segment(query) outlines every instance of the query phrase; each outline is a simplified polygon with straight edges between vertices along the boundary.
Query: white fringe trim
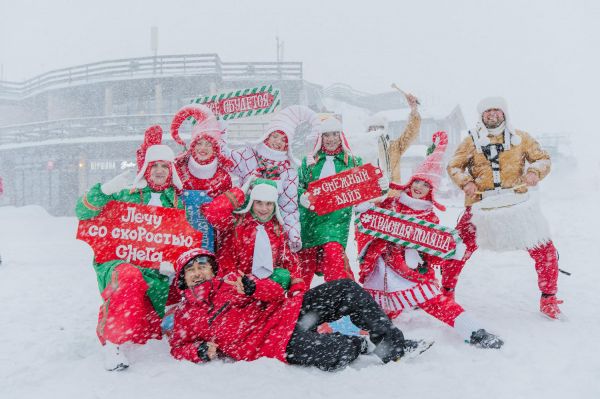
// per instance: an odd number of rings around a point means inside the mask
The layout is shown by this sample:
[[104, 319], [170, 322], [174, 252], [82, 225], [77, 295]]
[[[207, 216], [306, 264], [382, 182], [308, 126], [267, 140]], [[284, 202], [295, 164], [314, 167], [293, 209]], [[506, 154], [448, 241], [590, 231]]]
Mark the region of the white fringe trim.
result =
[[549, 225], [540, 208], [538, 197], [531, 195], [529, 200], [510, 206], [501, 207], [493, 209], [481, 209], [474, 205], [472, 209], [473, 214], [472, 223], [477, 227], [477, 244], [479, 248], [501, 252], [505, 251], [522, 250], [535, 247], [548, 242], [550, 238], [550, 230]]

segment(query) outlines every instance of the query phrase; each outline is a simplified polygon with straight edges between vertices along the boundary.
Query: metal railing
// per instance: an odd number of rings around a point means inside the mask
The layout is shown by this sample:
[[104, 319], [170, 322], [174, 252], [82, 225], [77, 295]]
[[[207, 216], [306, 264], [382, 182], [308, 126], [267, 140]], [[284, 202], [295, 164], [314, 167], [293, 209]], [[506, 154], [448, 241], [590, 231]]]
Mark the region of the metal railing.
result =
[[[34, 143], [47, 144], [54, 144], [57, 139], [66, 144], [70, 140], [98, 137], [106, 138], [111, 137], [119, 138], [142, 135], [149, 126], [160, 124], [163, 129], [163, 140], [170, 140], [169, 128], [173, 118], [173, 114], [156, 114], [152, 115], [133, 115], [102, 117], [73, 118], [23, 124], [4, 126], [0, 127], [0, 150], [16, 145]], [[238, 121], [229, 124], [228, 133], [229, 139], [233, 145], [238, 145], [246, 140], [259, 138], [263, 132], [267, 121]], [[186, 137], [186, 133], [181, 136]]]
[[212, 75], [223, 80], [231, 80], [264, 78], [277, 79], [302, 79], [302, 62], [234, 62], [228, 63], [222, 62], [217, 54], [190, 54], [188, 55], [168, 55], [112, 60], [53, 70], [22, 82], [0, 81], [0, 99], [18, 100], [46, 90], [103, 81], [156, 77], [200, 75]]

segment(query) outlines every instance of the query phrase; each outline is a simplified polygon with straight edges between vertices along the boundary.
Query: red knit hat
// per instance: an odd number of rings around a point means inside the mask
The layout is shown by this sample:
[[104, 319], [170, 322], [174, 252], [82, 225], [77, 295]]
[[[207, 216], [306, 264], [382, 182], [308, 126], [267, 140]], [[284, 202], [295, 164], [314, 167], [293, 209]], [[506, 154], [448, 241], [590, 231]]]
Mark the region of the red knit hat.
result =
[[149, 147], [153, 145], [157, 145], [161, 144], [163, 131], [160, 125], [155, 125], [148, 128], [145, 132], [144, 137], [144, 141], [136, 153], [136, 159], [138, 168], [138, 172], [141, 170], [144, 164], [146, 152]]
[[431, 185], [431, 191], [428, 196], [428, 199], [439, 209], [443, 211], [446, 208], [435, 200], [435, 192], [439, 186], [442, 177], [443, 169], [443, 158], [448, 142], [447, 134], [443, 131], [438, 131], [433, 135], [432, 140], [435, 145], [434, 151], [426, 158], [411, 177], [407, 184], [401, 185], [394, 183], [390, 183], [390, 188], [403, 191], [409, 188], [415, 180], [419, 180], [424, 181]]

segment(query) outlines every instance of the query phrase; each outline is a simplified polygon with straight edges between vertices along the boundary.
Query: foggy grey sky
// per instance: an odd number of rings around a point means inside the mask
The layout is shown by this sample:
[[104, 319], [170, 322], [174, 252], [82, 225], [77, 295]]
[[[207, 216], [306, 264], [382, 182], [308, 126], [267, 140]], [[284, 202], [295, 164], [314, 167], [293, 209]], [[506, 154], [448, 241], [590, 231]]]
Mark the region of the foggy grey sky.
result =
[[513, 125], [532, 132], [571, 132], [574, 136], [596, 138], [596, 128], [588, 118], [596, 113], [596, 92], [599, 86], [600, 6], [593, 0], [499, 1], [403, 1], [210, 1], [66, 1], [30, 1], [0, 0], [0, 58], [6, 80], [19, 81], [53, 69], [104, 60], [151, 55], [149, 34], [151, 25], [159, 26], [159, 54], [218, 53], [223, 61], [275, 61], [275, 35], [285, 42], [285, 61], [303, 61], [306, 80], [321, 84], [341, 82], [371, 93], [387, 91], [392, 81], [423, 98], [426, 102], [450, 106], [460, 102], [469, 126], [474, 123], [476, 103], [486, 95], [503, 95], [508, 99]]

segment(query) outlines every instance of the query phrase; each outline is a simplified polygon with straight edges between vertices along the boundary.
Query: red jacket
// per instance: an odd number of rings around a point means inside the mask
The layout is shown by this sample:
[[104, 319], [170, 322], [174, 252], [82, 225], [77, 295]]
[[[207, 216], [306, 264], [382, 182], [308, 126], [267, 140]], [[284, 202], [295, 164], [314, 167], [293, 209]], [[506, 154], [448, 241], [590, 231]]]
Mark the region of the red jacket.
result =
[[[244, 203], [245, 197], [241, 189], [235, 187], [230, 191], [213, 199], [213, 201], [202, 206], [202, 211], [208, 221], [219, 232], [219, 246], [217, 250], [216, 258], [219, 265], [219, 275], [222, 276], [230, 272], [236, 272], [240, 270], [246, 274], [252, 273], [252, 264], [256, 234], [256, 227], [259, 222], [249, 213], [239, 215], [232, 212]], [[270, 221], [263, 223], [265, 230], [268, 234], [272, 250], [274, 267], [284, 268], [290, 271], [292, 280], [302, 278], [298, 267], [299, 261], [297, 255], [289, 249], [287, 235], [274, 216]]]
[[[405, 248], [399, 244], [395, 244], [385, 240], [357, 232], [357, 238], [359, 253], [364, 252], [360, 264], [360, 275], [359, 280], [362, 284], [368, 276], [374, 271], [378, 257], [383, 256], [385, 263], [397, 273], [407, 280], [418, 283], [429, 282], [436, 281], [435, 272], [432, 266], [441, 261], [440, 258], [424, 253], [419, 253], [422, 259], [427, 263], [428, 267], [426, 273], [422, 273], [408, 266], [405, 261]], [[438, 224], [440, 219], [435, 214], [432, 207], [426, 210], [416, 210], [400, 202], [399, 197], [391, 197], [382, 202], [379, 207], [391, 210], [395, 212], [413, 216], [423, 220]]]
[[304, 296], [300, 294], [288, 299], [280, 285], [268, 279], [259, 279], [249, 276], [256, 284], [256, 289], [252, 296], [238, 293], [235, 288], [224, 281], [237, 279], [237, 274], [231, 273], [222, 278], [215, 278], [190, 289], [185, 289], [182, 294], [182, 299], [174, 315], [174, 328], [170, 339], [171, 353], [175, 358], [198, 362], [202, 361], [198, 354], [198, 347], [204, 342], [214, 342], [220, 352], [236, 360], [252, 361], [262, 357], [275, 358], [285, 362], [285, 351], [296, 324]]
[[220, 165], [218, 165], [213, 177], [206, 179], [200, 179], [191, 174], [189, 170], [188, 163], [190, 155], [186, 153], [179, 157], [175, 161], [175, 166], [178, 174], [183, 183], [183, 190], [205, 190], [209, 196], [213, 198], [223, 193], [232, 187], [232, 181], [228, 172]]

